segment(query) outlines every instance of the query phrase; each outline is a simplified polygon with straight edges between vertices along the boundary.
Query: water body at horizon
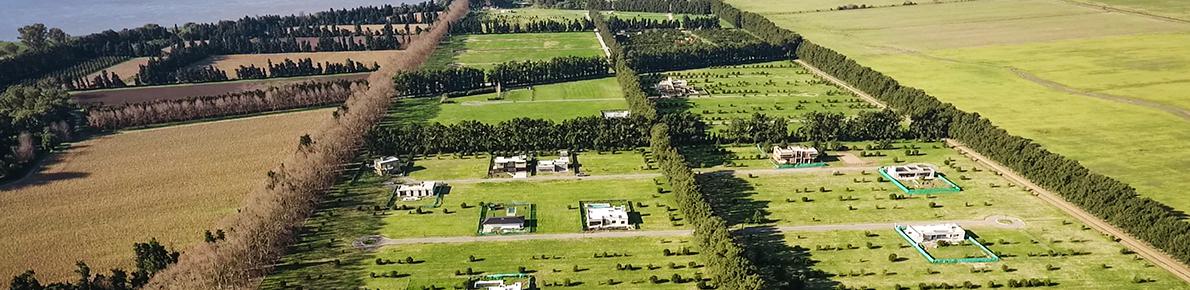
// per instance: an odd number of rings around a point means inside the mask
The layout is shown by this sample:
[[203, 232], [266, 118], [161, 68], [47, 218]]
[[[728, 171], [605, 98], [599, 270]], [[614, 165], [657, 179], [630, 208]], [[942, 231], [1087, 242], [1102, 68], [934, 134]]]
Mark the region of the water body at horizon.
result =
[[364, 6], [395, 5], [424, 2], [420, 0], [242, 0], [220, 1], [189, 0], [0, 0], [0, 41], [17, 41], [17, 28], [34, 23], [42, 23], [50, 27], [60, 28], [71, 35], [85, 35], [110, 29], [118, 31], [124, 28], [140, 27], [149, 23], [170, 27], [176, 24], [211, 22], [241, 18], [250, 15], [288, 15]]

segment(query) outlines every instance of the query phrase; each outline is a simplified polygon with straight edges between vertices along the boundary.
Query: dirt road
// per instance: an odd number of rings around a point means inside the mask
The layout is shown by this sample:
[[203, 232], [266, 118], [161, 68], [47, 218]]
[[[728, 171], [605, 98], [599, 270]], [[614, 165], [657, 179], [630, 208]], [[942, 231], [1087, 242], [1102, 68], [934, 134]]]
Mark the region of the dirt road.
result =
[[[452, 184], [496, 183], [503, 182], [563, 180], [606, 180], [629, 179], [647, 179], [660, 177], [664, 176], [659, 173], [636, 173], [634, 174], [594, 175], [581, 177], [573, 175], [543, 175], [535, 176], [523, 179], [505, 178], [482, 178], [441, 180], [441, 182]], [[814, 172], [851, 172], [867, 170], [873, 172], [878, 168], [869, 166], [842, 166], [840, 167], [819, 167], [778, 169], [774, 168], [764, 169], [741, 169], [737, 170], [717, 169], [707, 172], [701, 172], [706, 174], [765, 175], [800, 174]]]

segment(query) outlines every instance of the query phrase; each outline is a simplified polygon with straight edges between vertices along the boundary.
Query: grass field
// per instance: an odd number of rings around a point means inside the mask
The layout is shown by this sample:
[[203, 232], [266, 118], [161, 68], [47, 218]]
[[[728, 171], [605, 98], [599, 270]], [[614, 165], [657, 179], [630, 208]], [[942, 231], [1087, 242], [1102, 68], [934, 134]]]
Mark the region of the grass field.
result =
[[[836, 9], [841, 6], [846, 5], [889, 6], [896, 5], [901, 5], [907, 1], [897, 0], [810, 0], [792, 1], [770, 0], [730, 0], [726, 2], [739, 9], [753, 11], [762, 15], [787, 14], [827, 11]], [[917, 1], [921, 4], [931, 4], [937, 2], [951, 2], [949, 1]]]
[[583, 116], [598, 116], [601, 110], [619, 110], [627, 107], [618, 84], [614, 78], [598, 79], [536, 86], [506, 90], [504, 100], [495, 100], [497, 95], [493, 93], [476, 95], [451, 99], [450, 103], [440, 104], [437, 99], [407, 99], [399, 101], [390, 115], [394, 120], [409, 119], [410, 115], [418, 115], [417, 119], [448, 124], [468, 120], [476, 120], [487, 123], [495, 123], [520, 117], [547, 119], [554, 121], [561, 121]]
[[246, 193], [259, 186], [265, 172], [276, 165], [297, 144], [297, 136], [309, 131], [331, 114], [327, 109], [126, 132], [93, 138], [73, 145], [71, 149], [53, 156], [44, 169], [20, 182], [0, 187], [0, 212], [4, 212], [0, 228], [7, 241], [0, 254], [0, 277], [12, 277], [27, 269], [35, 269], [42, 281], [56, 281], [74, 277], [75, 261], [85, 261], [95, 270], [104, 272], [113, 267], [132, 268], [132, 244], [156, 238], [164, 244], [180, 250], [201, 240], [203, 231], [214, 227], [219, 219], [234, 211]]
[[[1190, 121], [1185, 118], [1190, 106], [1178, 93], [1187, 88], [1190, 59], [1185, 58], [1185, 44], [1189, 38], [1190, 24], [1136, 14], [1123, 13], [1059, 1], [999, 1], [995, 0], [789, 15], [768, 15], [774, 22], [857, 59], [861, 64], [874, 67], [907, 85], [920, 88], [965, 110], [977, 112], [1014, 134], [1033, 139], [1049, 149], [1079, 161], [1091, 169], [1131, 184], [1142, 194], [1182, 210], [1190, 209], [1190, 200], [1181, 192], [1189, 184], [1179, 173], [1190, 166]], [[1151, 0], [1137, 5], [1168, 5]]]
[[531, 33], [454, 36], [463, 38], [464, 49], [454, 58], [454, 62], [466, 66], [484, 69], [490, 68], [496, 64], [509, 61], [548, 60], [556, 57], [571, 56], [591, 57], [602, 55], [602, 50], [594, 34], [589, 32], [573, 32], [569, 33]]
[[851, 114], [857, 111], [875, 108], [861, 99], [821, 80], [801, 67], [788, 61], [773, 62], [729, 67], [720, 67], [672, 72], [664, 75], [689, 81], [691, 85], [708, 95], [703, 97], [663, 99], [658, 102], [663, 111], [685, 110], [700, 116], [717, 129], [724, 129], [732, 118], [749, 118], [755, 113], [761, 113], [775, 117], [784, 117], [794, 120], [789, 128], [799, 128], [797, 121], [807, 112], [840, 112]]
[[1105, 5], [1109, 7], [1132, 11], [1169, 17], [1185, 20], [1190, 20], [1190, 2], [1175, 0], [1077, 0], [1075, 1], [1098, 5]]

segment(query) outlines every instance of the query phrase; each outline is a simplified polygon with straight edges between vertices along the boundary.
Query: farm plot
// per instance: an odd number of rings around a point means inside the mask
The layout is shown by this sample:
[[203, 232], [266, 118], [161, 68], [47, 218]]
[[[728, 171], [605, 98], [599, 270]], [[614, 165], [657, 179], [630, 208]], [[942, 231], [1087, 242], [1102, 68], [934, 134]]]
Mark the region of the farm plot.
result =
[[74, 101], [84, 104], [118, 105], [163, 100], [181, 99], [204, 96], [215, 96], [230, 93], [261, 89], [271, 86], [307, 81], [359, 80], [366, 79], [368, 74], [349, 74], [345, 75], [320, 76], [276, 79], [235, 81], [225, 82], [138, 87], [71, 92]]
[[[386, 213], [379, 233], [390, 238], [434, 237], [474, 235], [477, 229], [481, 203], [504, 203], [521, 202], [534, 204], [536, 212], [536, 233], [574, 233], [583, 231], [577, 202], [581, 200], [599, 200], [620, 199], [634, 202], [644, 221], [640, 230], [668, 230], [682, 227], [681, 221], [671, 221], [671, 209], [668, 205], [668, 196], [658, 193], [660, 189], [651, 178], [592, 180], [505, 181], [501, 182], [456, 182], [446, 181], [451, 187], [439, 208], [428, 208], [421, 210], [395, 210]], [[425, 202], [411, 202], [409, 209]], [[398, 209], [407, 202], [397, 202]]]
[[133, 58], [102, 70], [87, 76], [88, 80], [94, 79], [94, 77], [99, 76], [104, 71], [118, 75], [124, 81], [129, 85], [133, 85], [133, 78], [137, 76], [139, 72], [139, 67], [148, 63], [149, 57], [139, 57], [137, 58]]
[[598, 79], [509, 89], [504, 92], [503, 99], [497, 93], [490, 93], [450, 99], [448, 103], [441, 103], [436, 99], [408, 99], [399, 101], [390, 116], [395, 118], [403, 116], [419, 115], [420, 119], [447, 124], [468, 120], [475, 120], [487, 123], [494, 123], [522, 117], [560, 121], [583, 116], [598, 116], [603, 110], [624, 110], [627, 106], [620, 89], [614, 78]]
[[1030, 221], [1026, 229], [1002, 229], [986, 227], [969, 227], [969, 234], [977, 234], [982, 242], [1001, 257], [1000, 262], [971, 264], [930, 264], [890, 228], [865, 231], [800, 232], [785, 235], [785, 242], [800, 245], [818, 262], [814, 267], [830, 274], [830, 280], [852, 287], [874, 287], [878, 289], [888, 289], [897, 285], [916, 288], [919, 283], [934, 284], [946, 283], [959, 288], [967, 282], [990, 289], [989, 281], [1000, 287], [1008, 286], [1010, 279], [1016, 280], [1029, 279], [1048, 280], [1058, 289], [1172, 289], [1185, 287], [1180, 280], [1130, 253], [1122, 252], [1119, 245], [1080, 224], [1057, 220]]
[[749, 117], [758, 112], [773, 117], [786, 117], [794, 121], [789, 127], [796, 129], [801, 116], [809, 112], [839, 112], [849, 114], [862, 110], [874, 109], [873, 105], [820, 79], [799, 66], [787, 61], [680, 71], [651, 76], [651, 80], [666, 77], [686, 80], [703, 95], [697, 97], [660, 99], [657, 104], [663, 113], [684, 110], [700, 116], [716, 129], [725, 129], [732, 119]]
[[0, 221], [0, 231], [9, 241], [0, 251], [0, 276], [12, 277], [28, 269], [35, 269], [43, 281], [58, 281], [74, 276], [75, 262], [83, 260], [94, 269], [132, 268], [132, 244], [154, 238], [178, 250], [201, 241], [203, 231], [215, 227], [218, 220], [235, 211], [244, 194], [258, 186], [266, 171], [274, 166], [296, 146], [298, 136], [310, 131], [331, 114], [327, 109], [126, 132], [94, 138], [74, 145], [67, 151], [51, 156], [42, 170], [18, 182], [0, 187], [0, 212], [6, 213]]
[[454, 59], [455, 63], [466, 66], [484, 69], [488, 69], [499, 63], [511, 61], [546, 60], [558, 57], [571, 56], [590, 57], [601, 56], [603, 52], [594, 34], [589, 32], [572, 32], [568, 33], [526, 33], [454, 36], [463, 38], [464, 49]]
[[333, 63], [342, 64], [348, 59], [361, 63], [369, 67], [376, 63], [388, 63], [387, 59], [401, 57], [404, 51], [396, 50], [388, 50], [384, 51], [357, 51], [335, 52], [309, 52], [265, 54], [244, 54], [212, 56], [192, 64], [188, 67], [199, 67], [212, 65], [228, 73], [228, 78], [236, 79], [235, 71], [240, 67], [253, 65], [259, 68], [267, 68], [270, 61], [275, 64], [280, 63], [287, 59], [296, 61], [308, 58], [317, 64]]

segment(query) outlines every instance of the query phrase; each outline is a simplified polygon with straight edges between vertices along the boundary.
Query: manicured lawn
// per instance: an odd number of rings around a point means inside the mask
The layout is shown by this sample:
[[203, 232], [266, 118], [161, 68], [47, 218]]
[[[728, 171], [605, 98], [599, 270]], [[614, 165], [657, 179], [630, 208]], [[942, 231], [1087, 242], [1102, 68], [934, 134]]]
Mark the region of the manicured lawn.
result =
[[580, 56], [584, 57], [601, 56], [603, 53], [594, 33], [588, 32], [572, 32], [570, 33], [527, 33], [455, 36], [464, 38], [464, 51], [455, 58], [455, 62], [466, 66], [486, 69], [490, 68], [496, 64], [510, 61], [547, 60], [557, 57], [570, 56]]
[[[984, 264], [931, 264], [892, 230], [869, 231], [877, 236], [867, 237], [864, 231], [801, 232], [786, 236], [786, 242], [791, 245], [797, 244], [809, 249], [810, 257], [819, 261], [814, 267], [836, 275], [830, 278], [850, 287], [874, 287], [878, 289], [889, 289], [897, 284], [907, 287], [916, 287], [918, 283], [946, 283], [954, 285], [969, 281], [985, 289], [989, 280], [1001, 285], [1008, 283], [1008, 279], [1037, 278], [1042, 279], [1049, 278], [1060, 289], [1175, 289], [1185, 287], [1180, 280], [1143, 260], [1137, 260], [1133, 254], [1120, 254], [1120, 246], [1091, 230], [1081, 230], [1081, 223], [1064, 224], [1060, 221], [1032, 221], [1028, 228], [1019, 230], [984, 228], [968, 229], [978, 235], [991, 250], [999, 253], [1003, 261]], [[1131, 282], [1134, 277], [1152, 279], [1157, 281], [1140, 284]], [[890, 253], [901, 259], [894, 263], [888, 261]], [[1071, 250], [1084, 253], [1076, 256], [1069, 255]], [[1066, 255], [1049, 255], [1050, 251]], [[1008, 266], [1010, 272], [1004, 272], [1003, 266]], [[877, 248], [869, 249], [868, 242]], [[986, 269], [978, 272], [972, 269]]]
[[[663, 230], [681, 228], [669, 221], [667, 208], [658, 205], [668, 205], [668, 195], [658, 194], [653, 178], [598, 180], [584, 181], [571, 180], [559, 181], [521, 181], [451, 184], [450, 193], [445, 196], [442, 208], [430, 209], [433, 213], [419, 214], [403, 211], [388, 211], [383, 218], [384, 224], [379, 233], [392, 238], [439, 236], [473, 236], [478, 225], [479, 203], [529, 202], [536, 205], [537, 233], [582, 232], [578, 201], [585, 200], [623, 199], [643, 203], [644, 207], [638, 206], [636, 210], [642, 213], [644, 221], [640, 230]], [[449, 214], [444, 213], [443, 209], [450, 210]], [[468, 208], [461, 207], [464, 202]], [[414, 204], [425, 204], [419, 201]]]
[[393, 123], [417, 121], [428, 121], [449, 124], [467, 120], [476, 120], [487, 123], [496, 123], [521, 117], [551, 120], [557, 122], [584, 116], [598, 116], [602, 110], [622, 110], [628, 107], [619, 87], [613, 78], [598, 79], [534, 86], [530, 88], [518, 88], [507, 91], [505, 99], [498, 100], [495, 93], [476, 95], [451, 99], [449, 103], [440, 104], [438, 99], [431, 98], [409, 99], [400, 100], [389, 113], [386, 123]]
[[418, 180], [440, 180], [485, 178], [487, 175], [487, 167], [489, 164], [490, 156], [486, 155], [472, 156], [439, 155], [432, 157], [424, 157], [414, 160], [413, 169], [408, 176]]
[[646, 162], [646, 159], [651, 160], [651, 153], [641, 153], [637, 151], [620, 151], [614, 154], [610, 152], [605, 152], [587, 151], [578, 156], [577, 159], [581, 165], [581, 172], [594, 176], [603, 175], [648, 173], [660, 173], [655, 162]]

